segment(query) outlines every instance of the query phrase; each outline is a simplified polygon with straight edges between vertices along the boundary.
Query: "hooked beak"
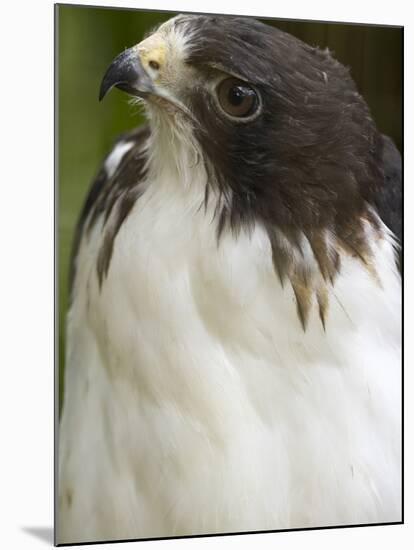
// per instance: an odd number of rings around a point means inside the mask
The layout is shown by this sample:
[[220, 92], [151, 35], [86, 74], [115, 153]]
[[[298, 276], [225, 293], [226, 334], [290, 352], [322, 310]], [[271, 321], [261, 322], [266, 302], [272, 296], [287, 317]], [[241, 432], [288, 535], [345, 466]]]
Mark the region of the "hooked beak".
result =
[[135, 47], [133, 47], [123, 52], [116, 57], [108, 68], [103, 78], [100, 89], [99, 98], [100, 102], [110, 90], [115, 87], [132, 95], [140, 97], [144, 97], [149, 94], [154, 92], [154, 88], [152, 80], [142, 65], [139, 55]]

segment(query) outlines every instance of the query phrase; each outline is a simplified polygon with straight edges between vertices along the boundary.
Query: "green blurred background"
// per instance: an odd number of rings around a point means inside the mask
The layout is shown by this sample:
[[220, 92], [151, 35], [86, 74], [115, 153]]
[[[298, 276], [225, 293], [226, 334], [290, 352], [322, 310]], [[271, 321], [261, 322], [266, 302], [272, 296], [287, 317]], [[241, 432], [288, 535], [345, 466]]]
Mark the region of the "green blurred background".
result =
[[[175, 13], [153, 12], [61, 5], [56, 5], [57, 113], [58, 194], [58, 301], [59, 323], [59, 396], [62, 404], [65, 328], [65, 318], [68, 302], [68, 271], [71, 245], [75, 224], [88, 188], [101, 162], [117, 135], [141, 123], [143, 118], [129, 106], [127, 96], [117, 91], [110, 93], [102, 104], [98, 102], [98, 91], [102, 77], [108, 65], [117, 54], [140, 41], [145, 33], [157, 24], [172, 17]], [[403, 33], [401, 28], [273, 20], [264, 21], [296, 36], [309, 44], [332, 50], [338, 60], [351, 68], [351, 73], [371, 109], [374, 118], [380, 130], [392, 137], [400, 150], [402, 142], [402, 53]]]

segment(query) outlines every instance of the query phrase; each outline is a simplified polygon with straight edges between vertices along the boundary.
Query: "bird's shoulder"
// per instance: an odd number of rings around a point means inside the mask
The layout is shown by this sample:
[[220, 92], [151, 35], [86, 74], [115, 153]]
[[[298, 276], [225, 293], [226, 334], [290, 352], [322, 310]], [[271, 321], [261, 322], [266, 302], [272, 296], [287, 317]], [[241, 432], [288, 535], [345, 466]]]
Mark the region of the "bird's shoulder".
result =
[[73, 242], [70, 267], [70, 287], [72, 287], [76, 272], [76, 260], [82, 238], [89, 233], [100, 219], [106, 225], [112, 213], [114, 218], [111, 222], [112, 229], [109, 233], [113, 236], [107, 239], [106, 246], [107, 252], [104, 256], [110, 258], [114, 239], [119, 228], [127, 216], [140, 193], [139, 188], [145, 175], [148, 139], [150, 133], [148, 125], [144, 125], [122, 134], [115, 141], [113, 146], [103, 162], [87, 193], [78, 221]]
[[376, 206], [383, 221], [400, 241], [402, 237], [402, 162], [400, 153], [391, 138], [382, 134], [382, 159], [384, 174], [384, 184], [380, 192], [376, 197]]
[[[391, 138], [385, 135], [381, 135], [381, 155], [380, 159], [384, 175], [383, 184], [378, 190], [374, 198], [374, 204], [380, 217], [385, 224], [391, 231], [401, 246], [402, 242], [402, 197], [403, 193], [402, 170], [402, 159], [399, 151]], [[402, 248], [400, 247], [397, 259], [397, 263], [400, 270], [402, 269]]]

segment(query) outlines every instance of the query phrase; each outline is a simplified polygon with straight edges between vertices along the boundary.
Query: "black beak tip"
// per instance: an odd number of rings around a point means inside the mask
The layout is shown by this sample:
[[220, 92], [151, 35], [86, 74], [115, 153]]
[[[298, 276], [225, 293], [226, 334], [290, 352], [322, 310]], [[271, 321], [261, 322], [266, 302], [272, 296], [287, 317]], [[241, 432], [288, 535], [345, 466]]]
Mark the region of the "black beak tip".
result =
[[109, 89], [105, 84], [104, 80], [103, 80], [100, 87], [99, 94], [99, 102], [101, 102], [106, 95], [109, 90]]
[[112, 66], [110, 66], [106, 72], [101, 82], [101, 83], [99, 91], [99, 101], [102, 101], [109, 91], [118, 84], [119, 84], [118, 79], [117, 77], [112, 74], [113, 73]]

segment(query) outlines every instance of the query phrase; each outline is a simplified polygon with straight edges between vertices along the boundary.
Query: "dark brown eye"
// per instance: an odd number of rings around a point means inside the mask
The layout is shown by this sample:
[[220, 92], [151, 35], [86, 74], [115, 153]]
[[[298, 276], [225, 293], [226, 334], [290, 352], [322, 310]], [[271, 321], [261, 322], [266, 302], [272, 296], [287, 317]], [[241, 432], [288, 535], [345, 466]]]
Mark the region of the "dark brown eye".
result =
[[229, 78], [222, 81], [219, 85], [217, 91], [217, 95], [220, 105], [224, 112], [233, 117], [244, 118], [251, 116], [256, 112], [259, 106], [259, 103], [256, 91], [246, 83], [235, 78]]

